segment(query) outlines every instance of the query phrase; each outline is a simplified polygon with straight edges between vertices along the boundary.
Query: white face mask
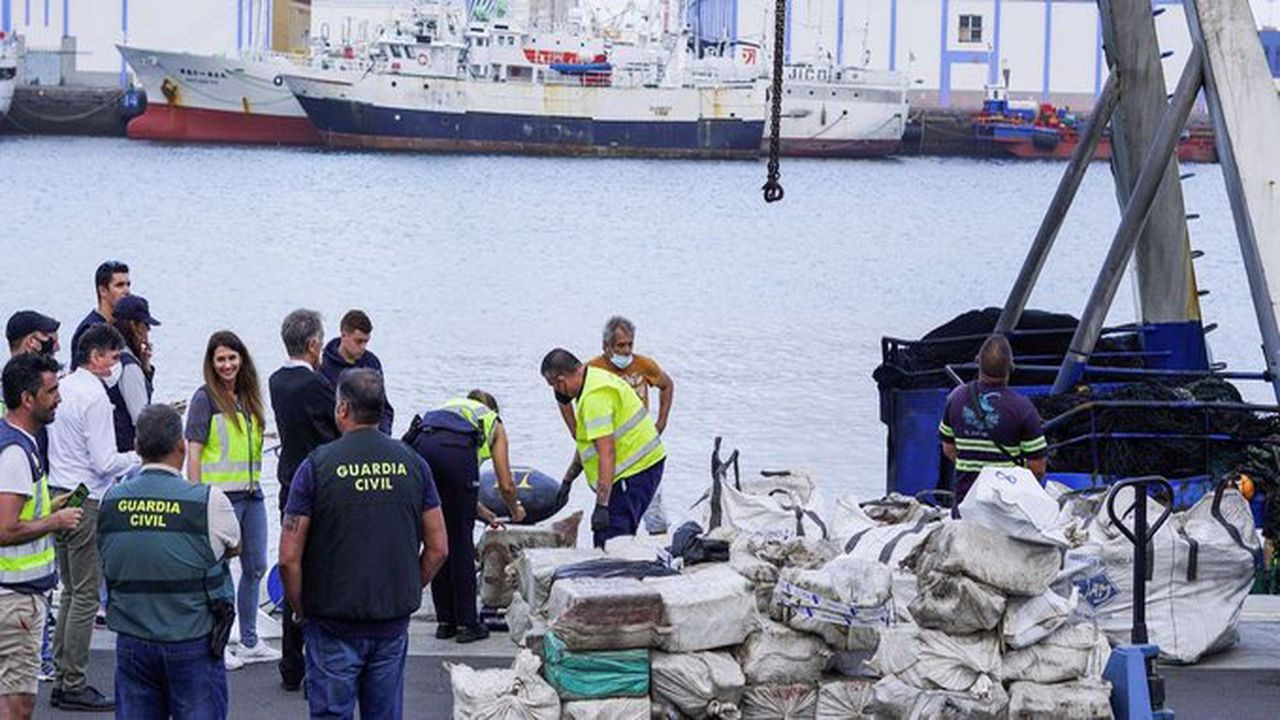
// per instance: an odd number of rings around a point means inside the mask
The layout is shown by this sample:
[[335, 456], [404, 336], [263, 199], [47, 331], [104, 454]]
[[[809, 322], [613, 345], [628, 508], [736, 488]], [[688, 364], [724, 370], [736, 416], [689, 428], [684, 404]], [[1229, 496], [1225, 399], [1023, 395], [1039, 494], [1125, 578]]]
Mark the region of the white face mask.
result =
[[108, 387], [112, 387], [116, 385], [122, 377], [123, 371], [123, 364], [118, 362], [112, 366], [107, 376], [103, 380]]
[[612, 355], [610, 359], [613, 365], [620, 370], [624, 370], [632, 364], [634, 355]]

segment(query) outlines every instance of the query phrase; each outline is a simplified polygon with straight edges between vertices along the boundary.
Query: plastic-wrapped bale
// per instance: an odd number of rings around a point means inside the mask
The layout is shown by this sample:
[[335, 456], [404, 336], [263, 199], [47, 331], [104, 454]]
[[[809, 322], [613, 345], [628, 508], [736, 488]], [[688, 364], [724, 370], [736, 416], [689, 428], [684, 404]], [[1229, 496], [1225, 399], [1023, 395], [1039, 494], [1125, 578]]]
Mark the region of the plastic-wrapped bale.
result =
[[740, 704], [745, 684], [745, 678], [740, 667], [728, 652], [704, 652], [671, 654], [653, 650], [651, 657], [651, 675], [653, 695], [660, 703], [672, 706], [682, 714], [696, 720], [707, 718], [734, 720], [740, 715]]
[[907, 561], [918, 574], [933, 572], [961, 574], [984, 583], [1007, 595], [1037, 596], [1047, 591], [1061, 568], [1062, 550], [1056, 546], [1036, 544], [1010, 538], [998, 532], [964, 520], [941, 524]]
[[854, 679], [822, 682], [819, 687], [816, 705], [815, 720], [855, 720], [872, 717], [867, 709], [871, 700], [873, 687], [876, 681], [871, 679]]
[[600, 700], [571, 701], [563, 704], [561, 720], [651, 720], [651, 707], [649, 699], [645, 698], [615, 698]]
[[670, 631], [658, 643], [662, 650], [675, 653], [708, 650], [740, 644], [755, 627], [756, 612], [753, 589], [747, 580], [724, 564], [715, 564], [670, 577], [648, 578], [641, 581], [661, 594]]
[[816, 570], [787, 569], [783, 571], [775, 588], [771, 617], [795, 629], [819, 635], [836, 650], [871, 650], [877, 646], [879, 629], [888, 625], [895, 618], [892, 603], [892, 573], [886, 565], [845, 555], [837, 557]]
[[1024, 648], [1041, 641], [1070, 621], [1079, 603], [1079, 590], [1073, 586], [1066, 597], [1051, 590], [1039, 596], [1031, 597], [1015, 597], [1008, 600], [1001, 624], [1002, 638], [1006, 646], [1016, 649]]
[[[1146, 588], [1147, 624], [1151, 642], [1159, 646], [1163, 658], [1186, 664], [1234, 645], [1239, 640], [1238, 627], [1243, 604], [1252, 586], [1255, 555], [1260, 552], [1251, 510], [1237, 489], [1225, 490], [1220, 504], [1221, 521], [1213, 515], [1213, 496], [1208, 494], [1186, 511], [1175, 515], [1159, 529], [1152, 541], [1150, 575]], [[1088, 543], [1067, 553], [1063, 582], [1079, 588], [1084, 609], [1115, 643], [1127, 642], [1132, 623], [1133, 588], [1132, 581], [1133, 545], [1111, 523], [1104, 507], [1088, 527]], [[1148, 517], [1157, 518], [1163, 509], [1153, 500], [1148, 501]], [[1117, 499], [1116, 507], [1130, 507], [1132, 495]]]
[[671, 538], [669, 534], [661, 535], [627, 535], [614, 537], [606, 540], [604, 551], [606, 556], [620, 559], [642, 561], [650, 561], [659, 559], [660, 552], [671, 544]]
[[578, 512], [567, 518], [548, 525], [530, 526], [507, 525], [499, 529], [486, 529], [480, 540], [477, 555], [481, 564], [482, 579], [480, 590], [481, 604], [487, 607], [502, 608], [508, 607], [515, 589], [507, 570], [527, 548], [545, 548], [573, 547], [577, 540], [577, 530], [583, 514]]
[[920, 546], [939, 525], [942, 516], [935, 509], [921, 514], [914, 522], [872, 528], [851, 537], [843, 546], [844, 552], [851, 557], [882, 563], [892, 570], [892, 593], [898, 622], [912, 622], [908, 612], [909, 604], [916, 594], [917, 579], [914, 570], [902, 567], [902, 562]]
[[1006, 598], [992, 587], [965, 576], [938, 572], [925, 572], [918, 576], [918, 593], [908, 606], [912, 617], [922, 627], [939, 630], [952, 634], [961, 635], [992, 630], [999, 624], [1006, 607]]
[[1104, 633], [1091, 624], [1079, 624], [1063, 627], [1040, 642], [1025, 648], [1007, 652], [1003, 659], [1003, 676], [1006, 681], [1027, 681], [1047, 684], [1101, 676], [1110, 653], [1110, 646]]
[[799, 632], [779, 623], [762, 618], [758, 628], [734, 651], [749, 684], [813, 683], [817, 681], [825, 668], [832, 653], [823, 640], [815, 635]]
[[446, 663], [445, 668], [450, 673], [453, 702], [453, 719], [458, 720], [558, 720], [561, 712], [560, 701], [555, 689], [538, 675], [540, 660], [529, 651], [521, 651], [517, 656], [511, 669], [495, 669], [477, 670], [465, 665]]
[[968, 693], [939, 690], [921, 690], [891, 675], [882, 679], [873, 686], [871, 701], [866, 709], [878, 720], [1004, 720], [1009, 698], [1003, 687], [998, 684], [991, 687], [990, 692], [983, 697], [976, 697]]
[[754, 584], [756, 596], [757, 608], [761, 613], [768, 613], [777, 579], [782, 569], [787, 567], [805, 569], [820, 567], [838, 555], [838, 547], [831, 542], [810, 538], [784, 537], [763, 533], [740, 533], [730, 547], [730, 566]]
[[910, 627], [886, 629], [882, 634], [881, 641], [876, 653], [869, 662], [869, 666], [881, 676], [895, 676], [900, 680], [918, 689], [937, 689], [967, 693], [980, 699], [988, 696], [1000, 683], [1002, 665], [998, 636], [993, 633], [953, 636], [934, 630]]
[[662, 596], [654, 589], [633, 578], [567, 578], [554, 583], [545, 610], [546, 616], [550, 618], [549, 627], [570, 650], [603, 650], [654, 647], [664, 630]]
[[1008, 720], [1112, 720], [1113, 714], [1110, 702], [1111, 684], [1101, 680], [1086, 680], [1048, 685], [1022, 681], [1012, 683], [1009, 690]]
[[744, 691], [741, 710], [743, 720], [814, 720], [816, 711], [818, 691], [817, 684], [797, 683], [799, 684], [776, 684], [748, 685]]
[[555, 572], [560, 567], [588, 560], [604, 557], [603, 552], [595, 548], [536, 548], [523, 551], [518, 559], [508, 572], [516, 578], [516, 586], [531, 608], [537, 610], [542, 608], [548, 599]]
[[579, 652], [568, 649], [552, 631], [544, 639], [545, 677], [563, 700], [585, 700], [649, 696], [650, 676], [649, 650], [645, 649], [590, 651]]

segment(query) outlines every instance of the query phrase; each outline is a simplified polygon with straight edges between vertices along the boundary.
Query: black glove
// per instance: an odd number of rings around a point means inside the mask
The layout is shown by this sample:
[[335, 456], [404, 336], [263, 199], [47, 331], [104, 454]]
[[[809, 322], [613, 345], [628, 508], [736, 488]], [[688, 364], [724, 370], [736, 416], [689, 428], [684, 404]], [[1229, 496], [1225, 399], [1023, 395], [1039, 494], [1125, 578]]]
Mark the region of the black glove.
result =
[[610, 517], [608, 507], [603, 505], [597, 505], [591, 517], [591, 528], [593, 532], [601, 533], [607, 530], [609, 526], [609, 521]]
[[556, 500], [556, 505], [557, 511], [566, 506], [569, 500], [573, 479], [567, 479], [562, 481], [561, 485], [557, 493]]

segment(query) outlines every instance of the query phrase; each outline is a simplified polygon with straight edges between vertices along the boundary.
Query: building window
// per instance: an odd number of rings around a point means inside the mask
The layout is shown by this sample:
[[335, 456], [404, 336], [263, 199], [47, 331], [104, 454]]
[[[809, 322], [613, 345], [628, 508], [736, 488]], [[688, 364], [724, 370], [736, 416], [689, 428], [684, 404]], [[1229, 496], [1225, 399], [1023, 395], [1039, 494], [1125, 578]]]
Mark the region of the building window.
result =
[[982, 24], [983, 19], [981, 15], [967, 15], [959, 15], [959, 43], [981, 43], [983, 40], [982, 33], [983, 29]]

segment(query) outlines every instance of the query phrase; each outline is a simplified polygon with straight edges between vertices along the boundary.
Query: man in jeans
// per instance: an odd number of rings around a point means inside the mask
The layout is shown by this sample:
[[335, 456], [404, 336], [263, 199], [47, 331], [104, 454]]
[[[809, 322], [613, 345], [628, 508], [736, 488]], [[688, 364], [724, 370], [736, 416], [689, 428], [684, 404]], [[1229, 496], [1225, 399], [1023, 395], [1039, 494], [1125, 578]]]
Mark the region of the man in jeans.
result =
[[231, 503], [218, 487], [188, 484], [181, 474], [186, 450], [181, 416], [168, 405], [149, 405], [141, 411], [136, 424], [136, 448], [144, 463], [140, 474], [109, 489], [103, 497], [98, 522], [98, 543], [108, 590], [108, 627], [117, 633], [115, 691], [118, 718], [179, 718], [183, 720], [221, 720], [228, 716], [226, 673], [221, 652], [215, 654], [212, 639], [219, 621], [230, 625], [231, 615], [215, 616], [214, 602], [230, 610], [234, 601], [234, 590], [225, 560], [238, 552], [240, 529]]
[[423, 590], [447, 557], [447, 540], [439, 499], [427, 462], [405, 444], [378, 431], [384, 396], [382, 375], [372, 369], [352, 369], [340, 375], [334, 419], [342, 437], [311, 452], [292, 480], [282, 531], [278, 562], [288, 601], [297, 620], [303, 623], [306, 649], [306, 686], [312, 717], [354, 717], [357, 703], [364, 720], [397, 719], [403, 716], [403, 692], [409, 618], [420, 607]]
[[51, 705], [67, 710], [108, 711], [115, 707], [112, 701], [87, 683], [86, 674], [94, 622], [99, 607], [100, 561], [96, 539], [99, 501], [110, 486], [139, 465], [136, 453], [117, 453], [113, 417], [113, 408], [102, 381], [118, 370], [124, 339], [114, 327], [100, 323], [86, 328], [75, 351], [79, 367], [60, 382], [61, 402], [56, 419], [49, 427], [50, 486], [62, 492], [73, 492], [82, 482], [90, 492], [82, 507], [84, 515], [76, 529], [56, 538], [58, 569], [63, 587], [54, 638], [54, 653], [57, 670], [51, 695]]

